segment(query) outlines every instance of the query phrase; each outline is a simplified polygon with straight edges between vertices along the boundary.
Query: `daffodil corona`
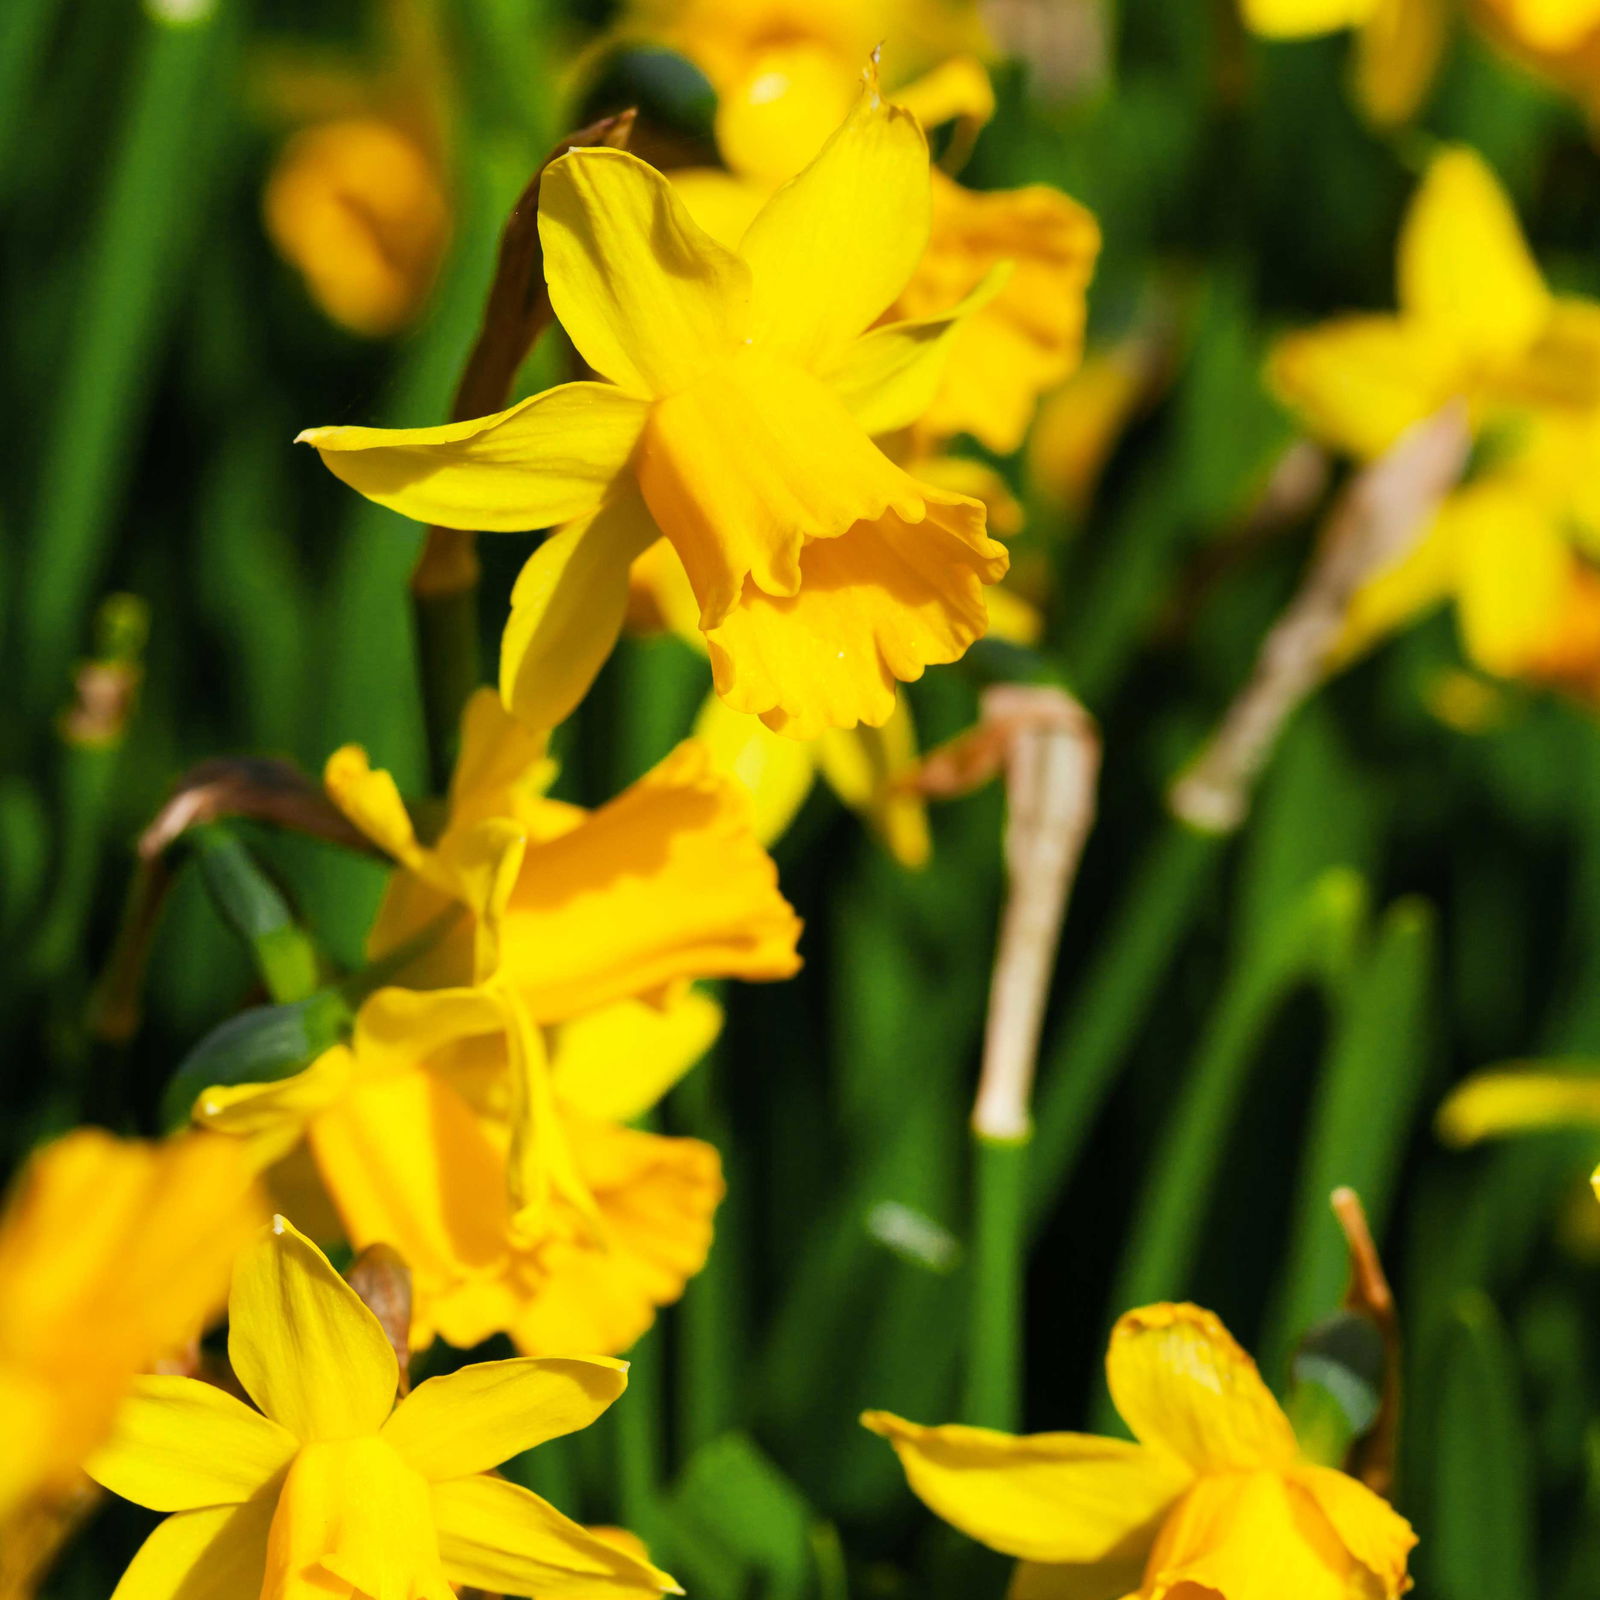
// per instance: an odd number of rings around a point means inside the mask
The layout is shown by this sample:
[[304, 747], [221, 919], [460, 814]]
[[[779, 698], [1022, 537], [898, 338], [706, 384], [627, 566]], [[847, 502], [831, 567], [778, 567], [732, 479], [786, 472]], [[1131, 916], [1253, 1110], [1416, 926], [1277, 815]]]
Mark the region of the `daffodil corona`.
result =
[[936, 1512], [969, 1536], [1022, 1561], [1012, 1592], [1015, 1600], [1185, 1600], [1192, 1594], [1231, 1600], [1393, 1600], [1410, 1586], [1405, 1569], [1414, 1537], [1407, 1523], [1359, 1481], [1303, 1457], [1290, 1423], [1251, 1362], [1213, 1315], [1191, 1305], [1155, 1305], [1126, 1314], [1113, 1332], [1106, 1366], [1112, 1397], [1137, 1442], [1066, 1433], [1020, 1437], [964, 1426], [924, 1427], [878, 1411], [862, 1419], [894, 1445], [912, 1489]]
[[610, 149], [575, 149], [547, 168], [540, 190], [540, 229], [552, 306], [580, 352], [605, 381], [564, 384], [489, 418], [432, 429], [321, 428], [303, 434], [335, 473], [373, 500], [432, 524], [491, 531], [566, 526], [535, 553], [518, 584], [502, 657], [502, 695], [535, 728], [551, 727], [575, 704], [608, 652], [623, 619], [630, 562], [664, 533], [692, 583], [718, 691], [731, 706], [797, 738], [890, 716], [898, 683], [960, 656], [988, 625], [982, 589], [1004, 575], [1006, 551], [987, 536], [982, 503], [915, 479], [872, 442], [924, 414], [940, 380], [946, 340], [962, 312], [874, 327], [916, 268], [929, 236], [930, 182], [926, 142], [914, 116], [882, 101], [875, 81], [813, 162], [761, 210], [733, 252], [694, 223], [666, 179], [630, 154]]
[[681, 1593], [667, 1574], [574, 1523], [534, 1494], [491, 1473], [507, 1457], [587, 1426], [622, 1393], [627, 1365], [603, 1358], [517, 1359], [473, 1365], [425, 1383], [396, 1403], [401, 1371], [381, 1324], [315, 1247], [280, 1216], [237, 1260], [229, 1306], [229, 1358], [251, 1405], [205, 1382], [179, 1377], [141, 1378], [120, 1414], [114, 1435], [89, 1466], [98, 1482], [133, 1502], [171, 1514], [146, 1541], [117, 1588], [116, 1600], [156, 1600], [201, 1593], [259, 1594], [263, 1600], [305, 1600], [329, 1594], [367, 1600], [453, 1600], [452, 1584], [510, 1595], [592, 1597]]

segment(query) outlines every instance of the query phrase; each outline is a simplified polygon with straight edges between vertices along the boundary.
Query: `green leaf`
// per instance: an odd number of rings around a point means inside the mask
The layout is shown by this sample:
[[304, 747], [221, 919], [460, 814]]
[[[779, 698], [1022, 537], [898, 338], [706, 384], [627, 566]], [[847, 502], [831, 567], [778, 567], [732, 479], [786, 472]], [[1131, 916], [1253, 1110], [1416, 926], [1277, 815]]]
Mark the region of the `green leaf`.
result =
[[309, 998], [318, 985], [318, 960], [313, 944], [298, 925], [285, 898], [267, 873], [229, 826], [214, 822], [192, 829], [188, 837], [213, 906], [250, 951], [262, 980], [274, 1002], [287, 1003]]

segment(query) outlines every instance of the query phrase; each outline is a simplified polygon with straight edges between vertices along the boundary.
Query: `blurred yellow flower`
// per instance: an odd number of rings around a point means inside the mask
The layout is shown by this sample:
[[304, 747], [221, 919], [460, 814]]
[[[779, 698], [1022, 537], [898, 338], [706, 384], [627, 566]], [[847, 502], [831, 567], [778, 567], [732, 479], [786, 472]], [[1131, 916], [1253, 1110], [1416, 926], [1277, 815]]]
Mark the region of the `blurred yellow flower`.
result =
[[1528, 250], [1509, 202], [1481, 157], [1458, 146], [1436, 156], [1409, 210], [1399, 247], [1399, 313], [1348, 316], [1280, 341], [1271, 361], [1272, 384], [1317, 438], [1363, 459], [1383, 453], [1412, 425], [1459, 395], [1467, 399], [1478, 449], [1478, 470], [1447, 502], [1411, 552], [1370, 582], [1356, 596], [1341, 652], [1347, 657], [1446, 598], [1453, 598], [1466, 651], [1479, 666], [1502, 675], [1573, 675], [1573, 653], [1587, 638], [1580, 553], [1600, 549], [1600, 504], [1594, 467], [1600, 438], [1600, 304], [1550, 294]]
[[800, 923], [778, 889], [776, 869], [751, 830], [748, 799], [740, 788], [714, 772], [705, 748], [689, 740], [620, 796], [592, 813], [543, 793], [554, 772], [542, 740], [506, 714], [490, 690], [480, 690], [468, 705], [447, 809], [429, 843], [424, 843], [388, 772], [371, 768], [363, 751], [350, 746], [330, 758], [325, 781], [335, 803], [399, 864], [369, 938], [375, 960], [417, 948], [393, 975], [412, 987], [446, 987], [494, 982], [511, 993], [535, 1023], [555, 1023], [630, 997], [660, 998], [692, 978], [782, 979], [797, 971]]
[[263, 200], [267, 229], [278, 251], [304, 275], [309, 294], [332, 320], [365, 337], [384, 337], [408, 325], [420, 311], [434, 283], [450, 232], [450, 215], [436, 159], [411, 132], [396, 122], [373, 116], [349, 116], [307, 127], [290, 138], [269, 179]]
[[1561, 1070], [1559, 1061], [1494, 1068], [1472, 1075], [1449, 1093], [1436, 1114], [1435, 1127], [1441, 1141], [1460, 1148], [1493, 1138], [1561, 1127], [1600, 1127], [1600, 1076]]
[[9, 1543], [8, 1519], [37, 1497], [48, 1498], [71, 1490], [84, 1459], [106, 1437], [117, 1407], [134, 1376], [197, 1337], [207, 1319], [222, 1307], [231, 1259], [260, 1219], [250, 1168], [231, 1141], [194, 1133], [156, 1144], [120, 1140], [97, 1130], [80, 1129], [39, 1150], [26, 1166], [0, 1218], [0, 1413], [5, 1419], [6, 1443], [0, 1454], [0, 1544]]
[[1486, 32], [1511, 55], [1576, 96], [1593, 120], [1600, 112], [1600, 4], [1595, 0], [1470, 0]]
[[1147, 1600], [1202, 1594], [1237, 1600], [1266, 1595], [1304, 1600], [1392, 1600], [1408, 1588], [1407, 1557], [1415, 1539], [1408, 1523], [1356, 1479], [1304, 1458], [1288, 1419], [1250, 1361], [1213, 1314], [1188, 1305], [1155, 1305], [1125, 1314], [1113, 1331], [1106, 1365], [1112, 1397], [1138, 1443], [1065, 1432], [1021, 1437], [965, 1426], [923, 1427], [877, 1411], [865, 1415], [865, 1424], [892, 1442], [914, 1491], [930, 1508], [969, 1536], [1020, 1560], [1012, 1600], [1074, 1600], [1089, 1595]]
[[1378, 124], [1395, 124], [1410, 118], [1431, 86], [1446, 42], [1453, 0], [1239, 0], [1246, 25], [1263, 37], [1281, 39], [1310, 37], [1348, 29], [1358, 29], [1355, 69], [1356, 96], [1366, 114]]
[[230, 1299], [229, 1357], [240, 1386], [258, 1409], [209, 1384], [181, 1377], [141, 1378], [89, 1470], [102, 1485], [138, 1504], [171, 1514], [144, 1543], [115, 1592], [123, 1600], [237, 1591], [282, 1600], [334, 1592], [374, 1600], [453, 1600], [452, 1584], [516, 1596], [681, 1593], [668, 1575], [577, 1525], [546, 1502], [491, 1470], [512, 1455], [588, 1426], [626, 1386], [626, 1364], [598, 1357], [524, 1358], [479, 1364], [427, 1381], [395, 1404], [402, 1374], [381, 1324], [316, 1247], [279, 1216], [237, 1262]]
[[[723, 1189], [717, 1152], [699, 1141], [661, 1137], [621, 1125], [647, 1111], [708, 1048], [720, 1025], [720, 1011], [707, 997], [690, 990], [662, 1009], [631, 1001], [555, 1029], [547, 1065], [542, 1042], [481, 991], [384, 989], [367, 999], [351, 1038], [287, 1081], [207, 1090], [195, 1105], [197, 1121], [250, 1141], [262, 1162], [277, 1160], [304, 1138], [347, 1235], [357, 1248], [382, 1241], [397, 1248], [413, 1271], [413, 1344], [420, 1347], [437, 1335], [468, 1348], [501, 1330], [529, 1354], [581, 1349], [611, 1353], [629, 1348], [704, 1263]], [[564, 1184], [551, 1185], [536, 1167], [555, 1163], [569, 1169]], [[531, 1116], [539, 1123], [519, 1138], [518, 1120]], [[522, 1204], [543, 1185], [547, 1204]]]
[[502, 693], [530, 726], [553, 727], [599, 668], [622, 622], [630, 562], [662, 533], [672, 542], [694, 589], [717, 688], [730, 705], [798, 738], [891, 715], [897, 683], [960, 656], [988, 625], [982, 589], [1005, 573], [1005, 549], [985, 536], [982, 505], [915, 480], [873, 445], [872, 436], [906, 426], [926, 409], [958, 311], [927, 321], [868, 329], [901, 290], [926, 245], [930, 201], [926, 144], [913, 117], [885, 103], [869, 81], [857, 106], [807, 170], [770, 200], [733, 254], [696, 226], [661, 174], [617, 149], [576, 149], [549, 166], [541, 183], [540, 228], [552, 306], [582, 354], [608, 381], [564, 384], [489, 418], [432, 429], [323, 428], [304, 433], [336, 474], [376, 501], [432, 524], [495, 531], [568, 525], [536, 551], [518, 584], [502, 657]]

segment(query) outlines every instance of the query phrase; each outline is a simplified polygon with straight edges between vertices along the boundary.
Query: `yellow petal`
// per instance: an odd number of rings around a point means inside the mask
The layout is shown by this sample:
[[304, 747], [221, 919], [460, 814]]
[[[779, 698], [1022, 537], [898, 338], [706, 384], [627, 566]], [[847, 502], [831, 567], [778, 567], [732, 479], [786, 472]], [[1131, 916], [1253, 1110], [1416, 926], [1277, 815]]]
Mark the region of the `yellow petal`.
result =
[[440, 1557], [428, 1485], [383, 1438], [369, 1436], [316, 1442], [300, 1450], [285, 1480], [270, 1531], [262, 1600], [308, 1600], [351, 1591], [367, 1600], [454, 1600]]
[[418, 1323], [426, 1329], [449, 1322], [447, 1337], [471, 1345], [495, 1331], [496, 1323], [464, 1325], [438, 1303], [470, 1280], [498, 1272], [507, 1257], [510, 1214], [505, 1156], [455, 1089], [431, 1072], [418, 1070], [363, 1083], [313, 1125], [311, 1137], [320, 1172], [355, 1248], [386, 1242], [398, 1249], [412, 1269]]
[[1300, 1469], [1295, 1480], [1309, 1492], [1355, 1561], [1377, 1579], [1381, 1595], [1399, 1595], [1407, 1588], [1406, 1571], [1409, 1554], [1418, 1542], [1412, 1527], [1388, 1503], [1363, 1484], [1344, 1473], [1329, 1468], [1313, 1466]]
[[921, 316], [946, 308], [979, 287], [1000, 263], [1011, 268], [988, 302], [975, 308], [953, 333], [942, 385], [922, 424], [939, 438], [968, 432], [996, 454], [1009, 454], [1021, 446], [1040, 395], [1066, 379], [1081, 357], [1087, 311], [1086, 292], [1098, 256], [1101, 233], [1092, 215], [1062, 192], [1042, 184], [1006, 191], [973, 192], [936, 172], [931, 239], [927, 251], [896, 304], [895, 315]]
[[927, 143], [914, 115], [883, 100], [871, 67], [857, 105], [806, 168], [777, 192], [753, 221], [739, 248], [754, 278], [751, 333], [757, 341], [805, 365], [826, 364], [894, 301], [926, 247], [930, 223], [930, 180]]
[[1019, 1436], [959, 1425], [926, 1428], [884, 1412], [867, 1412], [863, 1424], [889, 1440], [905, 1469], [909, 1486], [930, 1509], [964, 1533], [998, 1551], [1029, 1560], [1077, 1565], [1141, 1563], [1168, 1508], [1189, 1482], [1189, 1475], [1171, 1458], [1125, 1441], [1068, 1433]]
[[1113, 1330], [1106, 1364], [1112, 1399], [1137, 1440], [1167, 1451], [1197, 1472], [1291, 1465], [1299, 1454], [1292, 1428], [1250, 1359], [1213, 1314], [1191, 1305], [1158, 1304], [1126, 1313]]
[[626, 1385], [627, 1363], [601, 1357], [523, 1358], [473, 1364], [447, 1376], [430, 1378], [403, 1400], [383, 1430], [383, 1436], [413, 1469], [432, 1482], [487, 1471], [520, 1452], [587, 1427], [621, 1395]]
[[725, 1192], [715, 1147], [694, 1139], [668, 1138], [569, 1114], [567, 1136], [597, 1207], [599, 1229], [588, 1239], [553, 1237], [541, 1242], [531, 1256], [538, 1270], [528, 1284], [529, 1296], [510, 1330], [517, 1345], [531, 1354], [576, 1349], [626, 1351], [652, 1325], [657, 1307], [674, 1302], [704, 1263], [712, 1242], [714, 1213]]
[[719, 93], [714, 128], [717, 147], [729, 168], [764, 185], [767, 191], [791, 178], [813, 159], [850, 111], [861, 81], [852, 63], [842, 61], [838, 50], [804, 37], [765, 50]]
[[1368, 118], [1384, 127], [1411, 119], [1433, 81], [1447, 40], [1450, 17], [1443, 0], [1380, 0], [1357, 42], [1356, 81], [1358, 96]]
[[1600, 25], [1600, 5], [1594, 0], [1500, 0], [1495, 9], [1501, 13], [1519, 41], [1537, 51], [1562, 54], [1583, 45]]
[[1140, 1587], [1145, 1563], [1142, 1551], [1138, 1557], [1122, 1561], [1108, 1561], [1087, 1566], [1079, 1564], [1057, 1564], [1023, 1561], [1015, 1565], [1005, 1600], [1115, 1600], [1119, 1596], [1126, 1596], [1128, 1600], [1141, 1600], [1135, 1593]]
[[376, 1433], [392, 1408], [398, 1380], [396, 1357], [377, 1319], [317, 1249], [280, 1216], [237, 1258], [230, 1301], [229, 1355], [239, 1382], [264, 1413], [303, 1441]]
[[195, 1122], [216, 1132], [248, 1140], [262, 1165], [282, 1158], [301, 1140], [311, 1119], [345, 1091], [351, 1071], [350, 1049], [341, 1043], [324, 1052], [303, 1071], [273, 1083], [211, 1086], [198, 1095], [193, 1111]]
[[1342, 665], [1399, 628], [1418, 619], [1446, 599], [1454, 588], [1457, 570], [1454, 537], [1448, 516], [1435, 516], [1428, 530], [1399, 560], [1379, 570], [1356, 591], [1347, 610], [1343, 629], [1333, 654], [1335, 662]]
[[661, 173], [626, 152], [604, 148], [574, 149], [546, 169], [540, 184], [539, 227], [551, 303], [562, 325], [588, 364], [630, 393], [644, 397], [667, 395], [697, 379], [716, 359], [730, 354], [749, 333], [750, 275], [746, 265], [698, 227]]
[[912, 521], [921, 519], [924, 502], [917, 484], [883, 454], [833, 391], [802, 369], [751, 349], [652, 409], [638, 463], [639, 483], [653, 517], [681, 558], [701, 607], [700, 627], [713, 629], [737, 603], [747, 581], [768, 595], [793, 595], [801, 582], [801, 550], [808, 540], [834, 539], [860, 519], [875, 519], [891, 508]]
[[736, 250], [741, 238], [770, 195], [770, 186], [718, 168], [679, 168], [669, 174], [673, 186], [692, 218], [713, 238], [731, 250]]
[[1400, 240], [1399, 297], [1404, 312], [1440, 338], [1486, 360], [1508, 360], [1527, 350], [1551, 314], [1552, 299], [1524, 238], [1511, 203], [1483, 158], [1465, 146], [1448, 147], [1434, 158], [1408, 212]]
[[276, 1491], [262, 1492], [248, 1503], [181, 1512], [162, 1521], [144, 1542], [115, 1588], [112, 1600], [234, 1600], [260, 1592], [271, 1523], [276, 1504]]
[[918, 423], [933, 405], [944, 377], [954, 338], [964, 322], [994, 300], [1012, 274], [1009, 263], [1001, 263], [986, 274], [972, 291], [946, 311], [910, 320], [892, 322], [873, 329], [846, 346], [836, 363], [822, 374], [866, 432], [877, 437]]
[[534, 846], [506, 911], [502, 971], [538, 1023], [553, 1023], [628, 997], [650, 994], [677, 980], [721, 976], [767, 979], [790, 976], [799, 965], [794, 948], [801, 926], [778, 890], [775, 868], [750, 831], [747, 802], [737, 786], [713, 773], [705, 750], [688, 741], [637, 783], [563, 836]]
[[1441, 1140], [1455, 1146], [1468, 1146], [1486, 1139], [1545, 1129], [1580, 1126], [1600, 1126], [1600, 1078], [1535, 1071], [1492, 1071], [1474, 1075], [1452, 1091], [1436, 1113], [1436, 1129]]
[[1270, 1471], [1210, 1473], [1199, 1478], [1170, 1515], [1150, 1559], [1143, 1591], [1157, 1597], [1218, 1594], [1232, 1600], [1351, 1600], [1353, 1594], [1388, 1600], [1399, 1591], [1371, 1586], [1308, 1491]]
[[126, 1499], [157, 1511], [180, 1511], [246, 1502], [286, 1467], [300, 1445], [294, 1435], [213, 1385], [177, 1376], [146, 1375], [138, 1378], [119, 1411], [111, 1439], [89, 1461], [87, 1471], [103, 1486]]
[[358, 1012], [353, 1033], [354, 1052], [362, 1077], [369, 1080], [383, 1074], [415, 1068], [443, 1048], [465, 1039], [500, 1033], [504, 1025], [503, 1013], [492, 996], [480, 989], [462, 987], [423, 992], [387, 986], [369, 996]]
[[917, 739], [909, 705], [904, 697], [897, 697], [895, 710], [881, 728], [862, 726], [852, 730], [827, 729], [815, 743], [816, 756], [821, 773], [842, 801], [862, 815], [900, 864], [915, 869], [925, 865], [931, 850], [926, 803], [905, 781], [917, 766]]
[[1383, 454], [1411, 425], [1435, 414], [1466, 380], [1467, 372], [1454, 345], [1417, 322], [1385, 316], [1353, 316], [1334, 319], [1320, 326], [1284, 337], [1273, 350], [1268, 377], [1280, 400], [1300, 414], [1311, 434], [1333, 447], [1367, 459]]
[[513, 590], [500, 658], [500, 689], [505, 705], [531, 729], [552, 729], [565, 720], [583, 698], [614, 646], [627, 606], [631, 563], [659, 537], [659, 531], [635, 486], [629, 482], [592, 515], [569, 525], [548, 538], [525, 564]]
[[549, 1596], [551, 1600], [613, 1600], [628, 1594], [682, 1593], [673, 1580], [646, 1562], [593, 1535], [529, 1491], [509, 1482], [478, 1476], [433, 1485], [432, 1500], [442, 1559], [453, 1583], [497, 1594]]
[[1367, 21], [1380, 0], [1241, 0], [1241, 9], [1246, 25], [1253, 31], [1267, 37], [1287, 38], [1306, 37], [1358, 26]]
[[468, 530], [523, 531], [547, 527], [594, 512], [625, 466], [638, 439], [647, 412], [644, 402], [603, 383], [571, 383], [543, 392], [492, 416], [430, 428], [388, 429], [343, 426], [307, 429], [295, 441], [312, 444], [333, 473], [368, 499], [423, 523]]
[[708, 1052], [722, 1028], [723, 1010], [704, 990], [689, 988], [658, 1005], [632, 999], [589, 1011], [555, 1027], [552, 1038], [551, 1076], [557, 1100], [591, 1117], [626, 1122], [644, 1114]]
[[329, 757], [324, 770], [324, 786], [331, 800], [358, 829], [393, 858], [416, 871], [424, 870], [426, 863], [409, 813], [390, 773], [371, 767], [366, 751], [355, 745], [346, 745]]
[[535, 803], [556, 777], [556, 765], [548, 755], [548, 737], [544, 730], [525, 727], [507, 713], [492, 689], [482, 686], [471, 695], [462, 713], [460, 747], [450, 784], [450, 824], [454, 829], [497, 817], [522, 817], [525, 808]]
[[892, 514], [856, 524], [844, 537], [811, 543], [803, 552], [800, 592], [784, 599], [747, 587], [741, 603], [707, 637], [717, 691], [735, 710], [760, 716], [773, 731], [797, 738], [813, 738], [826, 727], [881, 726], [893, 713], [897, 682], [917, 680], [926, 665], [955, 661], [988, 625], [982, 587], [1002, 577], [1009, 562], [1004, 547], [984, 535], [981, 505], [925, 486], [927, 518], [914, 524]]
[[1482, 480], [1452, 496], [1439, 513], [1451, 539], [1456, 571], [1459, 622], [1466, 651], [1485, 670], [1512, 676], [1538, 657], [1551, 638], [1570, 584], [1576, 560], [1548, 512], [1516, 485]]
[[707, 696], [696, 719], [693, 736], [707, 747], [717, 770], [739, 781], [752, 798], [752, 826], [760, 842], [769, 846], [783, 835], [810, 793], [816, 777], [816, 748], [776, 735], [757, 720], [733, 710], [714, 691]]

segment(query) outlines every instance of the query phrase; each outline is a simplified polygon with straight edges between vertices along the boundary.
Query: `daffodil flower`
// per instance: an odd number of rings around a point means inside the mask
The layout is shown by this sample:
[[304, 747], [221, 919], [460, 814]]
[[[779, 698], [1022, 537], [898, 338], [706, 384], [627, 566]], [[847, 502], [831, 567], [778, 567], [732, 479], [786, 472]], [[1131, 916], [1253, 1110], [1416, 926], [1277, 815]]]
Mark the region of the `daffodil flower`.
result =
[[1528, 250], [1509, 202], [1480, 156], [1456, 146], [1436, 156], [1408, 212], [1399, 246], [1399, 313], [1349, 316], [1283, 339], [1272, 356], [1271, 382], [1317, 438], [1364, 460], [1386, 451], [1405, 430], [1459, 395], [1467, 400], [1482, 464], [1447, 501], [1412, 552], [1369, 582], [1356, 596], [1340, 653], [1347, 657], [1427, 608], [1453, 597], [1466, 650], [1478, 665], [1502, 675], [1539, 672], [1559, 660], [1585, 549], [1600, 548], [1600, 503], [1595, 494], [1600, 447], [1600, 304], [1550, 294]]
[[1452, 0], [1239, 0], [1245, 24], [1260, 36], [1276, 39], [1306, 38], [1352, 29], [1357, 31], [1355, 74], [1356, 97], [1367, 116], [1380, 125], [1399, 124], [1412, 116], [1432, 85], [1447, 38]]
[[986, 536], [982, 504], [916, 480], [872, 442], [923, 414], [938, 383], [946, 335], [962, 313], [873, 327], [915, 269], [929, 237], [930, 185], [926, 143], [914, 117], [882, 100], [875, 82], [813, 162], [762, 209], [733, 252], [694, 223], [665, 177], [624, 151], [580, 148], [552, 163], [540, 184], [540, 231], [552, 308], [600, 381], [564, 384], [489, 418], [429, 429], [321, 428], [303, 434], [336, 474], [373, 500], [431, 524], [495, 532], [567, 525], [533, 555], [518, 584], [502, 656], [501, 693], [532, 727], [552, 727], [575, 703], [607, 654], [623, 619], [630, 562], [663, 533], [687, 569], [719, 692], [731, 706], [797, 738], [890, 716], [898, 683], [960, 656], [988, 625], [982, 590], [1005, 573], [1005, 549]]
[[120, 1140], [97, 1130], [80, 1129], [41, 1149], [26, 1166], [0, 1218], [0, 1410], [8, 1436], [0, 1457], [0, 1541], [10, 1540], [6, 1520], [36, 1496], [53, 1496], [72, 1486], [86, 1455], [100, 1444], [133, 1377], [195, 1337], [224, 1301], [231, 1258], [257, 1226], [261, 1213], [252, 1188], [253, 1171], [232, 1142], [199, 1133], [156, 1144]]
[[1383, 1500], [1352, 1477], [1304, 1458], [1288, 1419], [1247, 1357], [1213, 1314], [1188, 1305], [1155, 1305], [1125, 1314], [1113, 1331], [1106, 1365], [1112, 1396], [1136, 1442], [1067, 1433], [1017, 1436], [965, 1426], [923, 1427], [882, 1412], [867, 1413], [863, 1422], [893, 1443], [913, 1490], [930, 1508], [969, 1536], [1020, 1560], [1012, 1600], [1157, 1600], [1202, 1594], [1224, 1600], [1390, 1600], [1404, 1592], [1412, 1529]]
[[594, 812], [548, 798], [543, 791], [555, 773], [542, 740], [509, 717], [487, 689], [474, 696], [463, 717], [462, 744], [444, 819], [431, 843], [423, 843], [389, 773], [371, 768], [364, 753], [351, 746], [330, 758], [325, 781], [333, 801], [400, 865], [369, 937], [371, 954], [379, 959], [411, 946], [432, 927], [441, 935], [395, 976], [416, 987], [468, 987], [494, 979], [539, 1024], [556, 1023], [631, 997], [663, 998], [693, 978], [781, 979], [797, 971], [800, 923], [778, 890], [776, 868], [751, 831], [748, 799], [738, 786], [713, 772], [705, 748], [688, 741], [619, 797]]
[[1571, 56], [1600, 43], [1600, 0], [1477, 0], [1479, 11], [1488, 19], [1499, 24], [1514, 42], [1539, 55], [1558, 57]]
[[[199, 1097], [194, 1114], [200, 1125], [246, 1140], [263, 1164], [283, 1161], [305, 1144], [345, 1234], [357, 1248], [380, 1242], [395, 1245], [413, 1271], [413, 1345], [420, 1348], [437, 1336], [467, 1348], [502, 1330], [529, 1355], [581, 1349], [610, 1353], [629, 1348], [705, 1262], [723, 1186], [717, 1151], [701, 1141], [652, 1135], [623, 1125], [646, 1111], [700, 1058], [720, 1027], [720, 1010], [692, 989], [663, 1010], [634, 1001], [606, 1008], [554, 1029], [547, 1069], [544, 1140], [520, 1142], [504, 1011], [483, 991], [382, 989], [362, 1004], [349, 1045], [335, 1046], [301, 1073], [278, 1082], [210, 1088]], [[519, 1205], [547, 1174], [518, 1171], [521, 1163], [564, 1163], [567, 1178], [538, 1206]], [[541, 1052], [536, 1033], [518, 1048]]]
[[515, 1359], [474, 1365], [424, 1383], [396, 1404], [400, 1373], [395, 1353], [378, 1320], [314, 1245], [280, 1217], [237, 1259], [229, 1305], [228, 1358], [251, 1405], [212, 1385], [181, 1377], [144, 1377], [122, 1409], [113, 1438], [89, 1465], [96, 1481], [132, 1502], [172, 1514], [150, 1535], [115, 1590], [116, 1600], [161, 1600], [190, 1594], [258, 1593], [266, 1600], [302, 1600], [330, 1594], [374, 1600], [453, 1600], [453, 1584], [495, 1593], [593, 1599], [681, 1592], [669, 1576], [582, 1528], [532, 1493], [491, 1473], [512, 1455], [588, 1426], [626, 1386], [626, 1363], [601, 1358]]

